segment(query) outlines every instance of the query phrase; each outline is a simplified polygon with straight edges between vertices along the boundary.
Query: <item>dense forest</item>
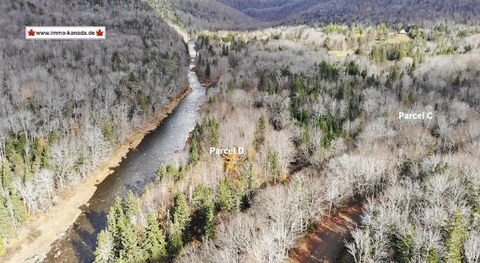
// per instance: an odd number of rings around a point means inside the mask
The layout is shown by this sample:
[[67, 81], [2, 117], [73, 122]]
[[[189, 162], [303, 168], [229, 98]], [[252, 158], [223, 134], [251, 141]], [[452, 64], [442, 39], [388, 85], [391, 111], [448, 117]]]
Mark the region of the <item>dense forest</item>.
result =
[[[479, 75], [480, 28], [474, 26], [438, 24], [430, 27], [413, 27], [401, 24], [366, 26], [355, 24], [344, 26], [331, 24], [323, 27], [285, 27], [246, 32], [204, 32], [197, 37], [198, 65], [195, 70], [207, 88], [209, 99], [202, 111], [204, 117], [191, 134], [188, 162], [162, 165], [158, 169], [157, 178], [139, 198], [131, 195], [124, 200], [118, 199], [108, 214], [108, 226], [99, 236], [95, 262], [286, 262], [298, 242], [315, 224], [335, 214], [338, 209], [353, 202], [366, 204], [361, 222], [344, 245], [349, 262], [478, 262], [480, 247], [478, 211], [480, 182], [478, 173], [480, 137], [479, 123], [480, 95], [478, 91]], [[244, 147], [248, 151], [243, 155], [211, 155], [209, 147], [233, 148]], [[417, 120], [399, 120], [400, 112], [433, 112], [433, 119]]]
[[453, 1], [449, 0], [440, 0], [436, 1], [426, 0], [413, 1], [409, 0], [386, 1], [382, 0], [240, 0], [184, 0], [178, 1], [156, 0], [147, 1], [161, 7], [163, 17], [178, 24], [192, 32], [199, 32], [203, 30], [252, 30], [269, 26], [290, 25], [325, 25], [331, 23], [359, 23], [373, 25], [381, 23], [399, 23], [429, 25], [447, 21], [466, 24], [471, 23], [477, 24], [480, 17], [480, 8], [476, 0]]
[[414, 1], [406, 0], [397, 0], [393, 1], [377, 0], [323, 0], [319, 1], [311, 1], [315, 5], [309, 5], [307, 9], [291, 15], [287, 20], [289, 24], [296, 24], [329, 23], [333, 22], [340, 23], [350, 23], [354, 22], [369, 23], [393, 23], [402, 22], [406, 23], [427, 24], [449, 21], [454, 21], [460, 23], [468, 23], [472, 22], [478, 24], [480, 9], [478, 1], [474, 0], [457, 1], [445, 0], [432, 1], [428, 0], [418, 0]]
[[[0, 46], [2, 61], [0, 69], [0, 252], [30, 214], [46, 211], [60, 201], [60, 193], [65, 189], [79, 182], [104, 161], [111, 151], [162, 111], [164, 107], [186, 87], [187, 46], [176, 33], [145, 3], [138, 1], [119, 0], [109, 1], [53, 1], [33, 0], [25, 1], [9, 0], [0, 2]], [[24, 40], [24, 25], [102, 25], [107, 27], [108, 38], [103, 41], [80, 41]]]
[[[208, 99], [200, 110], [202, 116], [191, 132], [185, 149], [174, 149], [176, 161], [159, 165], [153, 180], [142, 192], [117, 197], [108, 211], [99, 211], [106, 219], [106, 226], [97, 237], [94, 263], [125, 262], [295, 262], [300, 242], [309, 239], [322, 223], [335, 217], [340, 210], [352, 206], [361, 207], [361, 214], [353, 229], [341, 243], [341, 254], [330, 255], [329, 262], [437, 262], [480, 263], [480, 50], [479, 4], [474, 0], [455, 1], [405, 0], [394, 1], [232, 0], [58, 0], [8, 0], [0, 3], [0, 47], [2, 58], [0, 68], [0, 254], [29, 218], [48, 211], [61, 202], [64, 194], [84, 180], [109, 157], [116, 148], [164, 113], [165, 107], [187, 89], [188, 63], [189, 59], [187, 45], [175, 29], [183, 29], [194, 39], [197, 55], [194, 70]], [[99, 25], [107, 27], [107, 39], [100, 41], [72, 41], [24, 40], [24, 25]], [[400, 113], [429, 114], [430, 119], [400, 119]], [[216, 154], [215, 149], [231, 149], [246, 152]]]
[[183, 29], [189, 31], [190, 34], [194, 35], [203, 30], [237, 29], [251, 29], [268, 25], [264, 22], [262, 23], [255, 19], [239, 11], [216, 0], [183, 0], [179, 1], [163, 0], [148, 0], [149, 5], [153, 7], [163, 18], [172, 23], [179, 26]]

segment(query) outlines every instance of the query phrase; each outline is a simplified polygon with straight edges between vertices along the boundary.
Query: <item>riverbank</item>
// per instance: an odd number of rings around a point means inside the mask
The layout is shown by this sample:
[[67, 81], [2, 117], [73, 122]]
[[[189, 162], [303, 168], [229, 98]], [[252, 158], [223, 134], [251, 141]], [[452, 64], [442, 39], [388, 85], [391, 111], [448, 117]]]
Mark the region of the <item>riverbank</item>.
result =
[[108, 159], [104, 161], [102, 165], [80, 183], [64, 191], [61, 195], [61, 201], [46, 213], [32, 215], [17, 234], [15, 238], [10, 241], [6, 248], [6, 253], [0, 259], [1, 262], [10, 262], [14, 263], [25, 262], [37, 262], [45, 256], [49, 251], [52, 244], [64, 234], [82, 212], [82, 206], [86, 205], [97, 189], [97, 185], [107, 178], [121, 162], [128, 152], [137, 147], [146, 135], [155, 129], [167, 116], [171, 114], [178, 104], [192, 89], [187, 85], [178, 96], [174, 99], [158, 114], [151, 118], [143, 128], [138, 130], [122, 144], [116, 148]]

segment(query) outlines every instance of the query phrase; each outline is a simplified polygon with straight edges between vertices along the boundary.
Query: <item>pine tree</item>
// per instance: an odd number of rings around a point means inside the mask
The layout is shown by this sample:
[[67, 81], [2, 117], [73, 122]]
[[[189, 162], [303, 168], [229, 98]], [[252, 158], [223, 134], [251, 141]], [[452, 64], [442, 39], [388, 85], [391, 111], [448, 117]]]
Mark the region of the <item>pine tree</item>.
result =
[[407, 234], [398, 236], [397, 247], [397, 258], [398, 262], [410, 262], [413, 244], [413, 237], [411, 233], [407, 233]]
[[174, 204], [173, 223], [180, 225], [184, 230], [190, 220], [191, 211], [186, 199], [185, 195], [181, 192], [177, 192], [177, 193], [174, 199]]
[[249, 161], [246, 161], [244, 166], [245, 168], [243, 174], [246, 179], [247, 192], [251, 192], [254, 190], [255, 184], [255, 176], [253, 164]]
[[103, 230], [98, 234], [97, 241], [97, 247], [94, 254], [95, 254], [95, 258], [94, 263], [107, 263], [114, 262], [114, 249], [113, 238], [110, 232], [106, 231], [107, 230]]
[[118, 221], [118, 227], [120, 238], [120, 245], [119, 258], [120, 262], [126, 262], [130, 263], [143, 262], [145, 259], [145, 255], [143, 249], [139, 245], [139, 241], [135, 226], [124, 216]]
[[127, 197], [124, 202], [123, 209], [125, 215], [130, 222], [135, 225], [137, 222], [140, 216], [141, 212], [140, 204], [138, 199], [133, 192], [130, 191], [127, 196]]
[[109, 213], [107, 216], [107, 228], [108, 230], [111, 234], [113, 242], [113, 248], [114, 254], [117, 258], [118, 257], [121, 246], [119, 227], [119, 222], [122, 217], [124, 217], [124, 214], [121, 202], [119, 197], [116, 197], [114, 202], [112, 206], [109, 211]]
[[262, 146], [265, 140], [266, 123], [265, 118], [262, 114], [257, 123], [257, 126], [254, 135], [254, 143], [255, 147], [257, 150], [261, 148], [259, 147]]
[[4, 193], [13, 191], [12, 186], [10, 182], [11, 173], [10, 170], [10, 164], [5, 158], [0, 164], [0, 189], [4, 191]]
[[219, 193], [218, 195], [220, 207], [223, 210], [227, 211], [231, 211], [233, 210], [235, 206], [235, 202], [232, 191], [230, 182], [228, 178], [225, 178], [220, 184], [219, 189]]
[[197, 143], [196, 136], [194, 136], [194, 138], [192, 140], [190, 152], [190, 161], [193, 165], [197, 163], [199, 159], [199, 151]]
[[147, 253], [147, 258], [149, 262], [160, 262], [164, 260], [167, 256], [166, 243], [165, 236], [162, 230], [161, 230], [154, 214], [150, 213], [147, 217], [147, 226], [145, 230], [145, 236], [143, 244], [144, 251]]
[[169, 226], [169, 236], [170, 254], [174, 255], [178, 254], [183, 247], [184, 240], [185, 234], [185, 230], [190, 221], [191, 212], [186, 199], [185, 195], [181, 192], [177, 192], [177, 193], [174, 199], [174, 209], [172, 219]]
[[460, 212], [456, 212], [454, 219], [449, 223], [448, 228], [448, 233], [446, 241], [446, 251], [445, 255], [446, 255], [445, 261], [455, 263], [462, 263], [462, 249], [464, 241], [467, 239], [468, 231], [465, 225], [463, 216]]
[[13, 232], [12, 221], [8, 210], [6, 206], [5, 205], [6, 201], [4, 198], [0, 197], [0, 237], [2, 238], [6, 238], [10, 237]]
[[208, 237], [212, 237], [214, 233], [215, 221], [215, 206], [211, 189], [208, 188], [202, 185], [200, 185], [195, 188], [193, 195], [193, 204], [197, 210], [199, 214], [199, 224], [201, 228], [200, 234]]
[[276, 182], [279, 180], [279, 179], [281, 175], [281, 167], [279, 159], [278, 152], [274, 151], [269, 151], [267, 155], [269, 171], [275, 183]]
[[24, 223], [27, 219], [28, 215], [28, 212], [19, 194], [15, 193], [10, 196], [11, 205], [12, 205], [14, 211], [16, 222], [20, 225]]
[[175, 256], [176, 255], [180, 252], [183, 247], [184, 242], [183, 241], [183, 231], [181, 226], [180, 225], [170, 221], [169, 224], [169, 228], [168, 235], [169, 245], [168, 249], [171, 256]]
[[437, 250], [436, 248], [431, 248], [427, 253], [427, 263], [439, 263], [440, 261]]

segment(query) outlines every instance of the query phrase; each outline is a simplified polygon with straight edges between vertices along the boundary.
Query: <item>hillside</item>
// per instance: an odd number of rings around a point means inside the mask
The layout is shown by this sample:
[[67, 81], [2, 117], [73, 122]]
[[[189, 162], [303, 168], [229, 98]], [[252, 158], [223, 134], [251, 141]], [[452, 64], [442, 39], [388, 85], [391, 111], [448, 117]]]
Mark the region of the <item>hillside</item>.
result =
[[[418, 1], [406, 0], [393, 1], [383, 0], [299, 0], [292, 1], [282, 0], [217, 0], [225, 5], [241, 11], [246, 15], [254, 19], [275, 24], [296, 24], [337, 23], [367, 22], [370, 23], [395, 23], [399, 22], [410, 23], [436, 22], [448, 20], [453, 20], [457, 22], [464, 23], [480, 17], [480, 7], [477, 0], [454, 1], [444, 0], [437, 1], [423, 0]], [[226, 9], [213, 1], [208, 1], [212, 3], [210, 8], [218, 7], [219, 13]]]
[[410, 23], [435, 22], [443, 22], [446, 20], [453, 20], [460, 23], [464, 23], [476, 19], [480, 18], [480, 6], [476, 0], [453, 1], [447, 0], [432, 1], [428, 0], [400, 0], [396, 1], [376, 0], [321, 0], [307, 10], [291, 16], [286, 21], [291, 24], [318, 23], [346, 23], [357, 22], [380, 23], [395, 23], [399, 22]]
[[[192, 131], [188, 149], [189, 161], [159, 165], [154, 182], [148, 186], [142, 196], [117, 199], [108, 216], [110, 222], [97, 238], [96, 262], [112, 258], [117, 261], [134, 258], [142, 262], [290, 262], [291, 250], [299, 245], [302, 255], [327, 262], [478, 262], [480, 220], [478, 214], [480, 203], [478, 172], [480, 135], [479, 122], [479, 64], [479, 27], [456, 25], [414, 28], [411, 34], [399, 34], [395, 26], [380, 25], [376, 26], [360, 25], [351, 26], [330, 25], [323, 27], [279, 27], [247, 32], [204, 32], [197, 37], [198, 64], [195, 70], [200, 80], [210, 85], [207, 92], [208, 102], [203, 108], [203, 118]], [[313, 240], [321, 237], [324, 242], [306, 241], [305, 251], [297, 241], [314, 231]], [[400, 112], [431, 116], [421, 119], [400, 119]], [[357, 214], [358, 227], [345, 224]], [[216, 154], [213, 149], [232, 149], [232, 153]], [[335, 260], [341, 250], [346, 252], [345, 261]], [[238, 146], [246, 150], [244, 155], [234, 153]], [[358, 220], [359, 207], [366, 216]], [[358, 211], [342, 217], [342, 211]], [[123, 229], [135, 229], [124, 236]]]
[[195, 33], [202, 30], [235, 29], [249, 29], [257, 27], [266, 26], [266, 22], [260, 22], [236, 9], [226, 5], [216, 0], [185, 0], [181, 1], [161, 0], [150, 0], [146, 1], [159, 12], [162, 17], [187, 30], [191, 33]]
[[306, 10], [311, 7], [315, 5], [318, 1], [310, 0], [295, 0], [291, 1], [287, 0], [250, 0], [246, 1], [232, 0], [218, 0], [227, 5], [237, 9], [250, 16], [257, 19], [267, 21], [278, 21], [283, 19], [297, 12]]
[[[147, 5], [137, 1], [119, 0], [111, 2], [97, 1], [63, 0], [59, 1], [33, 0], [25, 1], [9, 0], [0, 2], [0, 48], [2, 56], [0, 69], [0, 255], [3, 247], [15, 234], [30, 215], [46, 211], [63, 200], [60, 193], [86, 178], [110, 156], [115, 148], [147, 124], [152, 117], [162, 113], [164, 108], [185, 89], [186, 81], [187, 49], [181, 38]], [[41, 25], [56, 26], [81, 25], [86, 26], [101, 25], [107, 28], [107, 39], [100, 41], [81, 41], [25, 40], [24, 25]]]

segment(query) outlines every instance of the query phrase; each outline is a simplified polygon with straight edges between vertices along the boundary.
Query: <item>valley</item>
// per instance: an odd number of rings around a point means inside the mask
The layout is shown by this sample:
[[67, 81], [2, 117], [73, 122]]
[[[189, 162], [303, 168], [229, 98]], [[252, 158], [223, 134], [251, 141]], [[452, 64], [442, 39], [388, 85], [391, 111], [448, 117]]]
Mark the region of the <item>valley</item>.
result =
[[110, 30], [105, 42], [16, 40], [12, 29], [1, 40], [5, 61], [1, 75], [0, 133], [1, 202], [0, 217], [0, 253], [11, 262], [306, 262], [448, 262], [471, 263], [480, 261], [480, 121], [480, 64], [480, 5], [474, 1], [330, 1], [236, 0], [60, 1], [59, 5], [37, 0], [25, 4], [13, 0], [1, 4], [1, 11], [28, 24], [65, 23], [65, 7], [71, 10], [72, 23], [100, 23]]

